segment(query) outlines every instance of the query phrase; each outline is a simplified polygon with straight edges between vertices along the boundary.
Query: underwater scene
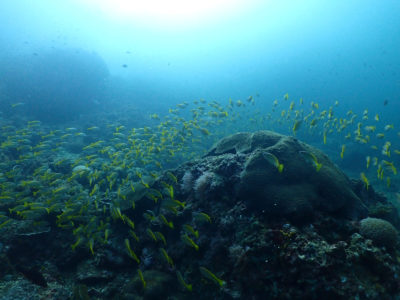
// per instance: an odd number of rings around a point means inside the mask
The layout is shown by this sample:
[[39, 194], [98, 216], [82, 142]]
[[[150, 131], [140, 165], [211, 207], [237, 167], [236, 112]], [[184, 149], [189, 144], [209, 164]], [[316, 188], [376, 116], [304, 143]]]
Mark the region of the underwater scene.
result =
[[84, 0], [16, 0], [0, 2], [0, 212], [0, 300], [22, 299], [138, 299], [400, 299], [400, 5], [399, 1], [241, 0], [188, 1]]

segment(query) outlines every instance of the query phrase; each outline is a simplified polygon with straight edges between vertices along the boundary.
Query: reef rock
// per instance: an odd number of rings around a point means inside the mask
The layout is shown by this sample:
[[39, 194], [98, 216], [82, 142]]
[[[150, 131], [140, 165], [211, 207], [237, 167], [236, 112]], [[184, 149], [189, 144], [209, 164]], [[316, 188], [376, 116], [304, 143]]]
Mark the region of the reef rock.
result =
[[206, 184], [198, 181], [208, 179], [210, 189], [217, 181], [219, 186], [223, 185], [223, 181], [231, 183], [222, 189], [231, 189], [229, 197], [242, 202], [251, 210], [261, 212], [271, 216], [284, 217], [294, 221], [303, 221], [311, 218], [318, 213], [324, 213], [337, 216], [351, 218], [359, 218], [367, 215], [367, 209], [352, 189], [351, 183], [347, 176], [319, 150], [292, 137], [282, 135], [269, 131], [260, 131], [253, 133], [239, 133], [226, 137], [215, 144], [205, 157], [206, 162], [200, 162], [201, 168], [206, 175], [202, 180], [199, 176], [194, 186], [202, 186], [201, 194], [205, 194]]

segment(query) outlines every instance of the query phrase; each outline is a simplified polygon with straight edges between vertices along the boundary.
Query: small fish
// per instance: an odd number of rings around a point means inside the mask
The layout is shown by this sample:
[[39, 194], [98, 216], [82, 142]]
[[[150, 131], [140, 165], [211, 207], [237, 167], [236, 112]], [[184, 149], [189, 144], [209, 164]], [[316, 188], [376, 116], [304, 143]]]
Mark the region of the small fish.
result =
[[397, 175], [397, 170], [393, 163], [394, 162], [385, 161], [387, 160], [382, 160], [383, 164], [392, 171], [394, 175]]
[[138, 268], [137, 272], [140, 279], [142, 283], [144, 289], [145, 289], [147, 284], [144, 278], [142, 271], [139, 269]]
[[389, 141], [385, 142], [385, 143], [382, 148], [382, 152], [381, 152], [382, 154], [387, 156], [390, 157], [390, 151], [391, 143], [392, 142]]
[[173, 221], [167, 221], [167, 220], [164, 215], [160, 214], [159, 217], [163, 223], [167, 226], [172, 229], [174, 228], [174, 226], [172, 222]]
[[390, 125], [386, 125], [384, 128], [385, 131], [389, 131], [389, 130], [394, 128], [394, 125], [392, 124], [388, 124]]
[[161, 240], [165, 246], [167, 244], [165, 236], [160, 232], [158, 230], [156, 233], [155, 231], [156, 238], [157, 236], [157, 240]]
[[174, 266], [173, 260], [172, 259], [168, 254], [164, 248], [160, 248], [159, 251], [161, 255], [167, 263], [168, 264], [172, 267]]
[[199, 267], [199, 269], [202, 275], [206, 278], [210, 280], [216, 284], [220, 287], [223, 287], [226, 283], [225, 281], [219, 278], [209, 270], [207, 268], [203, 267]]
[[369, 157], [368, 155], [366, 158], [366, 168], [368, 169], [370, 165], [371, 159], [370, 155]]
[[319, 172], [322, 166], [322, 164], [318, 162], [318, 160], [316, 156], [311, 152], [307, 151], [300, 151], [299, 153], [304, 157], [310, 162], [313, 164], [317, 172]]
[[136, 242], [139, 242], [139, 238], [136, 233], [132, 230], [129, 230], [129, 234], [132, 235], [130, 236], [134, 238]]
[[134, 252], [130, 246], [129, 238], [128, 240], [127, 238], [123, 241], [125, 241], [125, 245], [129, 256], [133, 259], [139, 264], [140, 264], [140, 261], [138, 257], [135, 252]]
[[78, 237], [77, 241], [73, 244], [72, 243], [71, 247], [74, 252], [76, 248], [82, 241], [82, 238], [80, 237]]
[[26, 103], [19, 102], [17, 103], [11, 104], [12, 109], [13, 108], [24, 105]]
[[207, 214], [203, 212], [193, 212], [193, 216], [195, 220], [199, 222], [203, 222], [212, 223], [211, 217]]
[[199, 238], [199, 234], [198, 230], [196, 230], [191, 226], [192, 225], [187, 224], [183, 225], [183, 228], [186, 232], [191, 234], [197, 238]]
[[143, 213], [144, 218], [151, 222], [154, 222], [156, 219], [154, 212], [150, 210], [147, 210], [147, 211]]
[[206, 136], [210, 135], [210, 132], [205, 128], [199, 128], [200, 132], [204, 135]]
[[381, 164], [379, 164], [377, 170], [377, 178], [381, 180], [383, 179], [384, 169]]
[[300, 127], [302, 123], [302, 120], [297, 120], [294, 124], [292, 130], [294, 135], [295, 135], [297, 131]]
[[368, 132], [374, 132], [376, 130], [376, 126], [365, 126], [365, 128], [364, 129]]
[[269, 152], [264, 152], [263, 155], [265, 159], [277, 168], [279, 173], [282, 173], [283, 171], [284, 165], [280, 163], [277, 157], [273, 154]]
[[109, 229], [105, 229], [104, 234], [104, 243], [108, 243], [108, 239], [110, 232], [110, 230]]
[[135, 225], [134, 223], [127, 215], [123, 214], [122, 216], [122, 220], [128, 224], [128, 225], [131, 229], [135, 229]]
[[187, 284], [184, 279], [181, 273], [177, 270], [176, 272], [178, 280], [184, 289], [190, 291], [191, 293], [192, 289], [192, 284]]
[[98, 190], [99, 186], [98, 188], [98, 184], [95, 184], [92, 190], [89, 195], [90, 196], [92, 197]]
[[7, 225], [10, 221], [11, 222], [12, 219], [9, 219], [0, 224], [0, 229]]
[[364, 182], [367, 192], [369, 187], [369, 182], [365, 174], [366, 173], [361, 172], [363, 173], [360, 173], [361, 180]]
[[178, 179], [177, 178], [172, 172], [168, 171], [166, 174], [168, 177], [174, 181], [174, 183], [178, 183]]
[[157, 238], [153, 231], [149, 228], [147, 228], [146, 232], [151, 239], [156, 242], [157, 242]]
[[88, 243], [89, 247], [90, 250], [92, 255], [96, 254], [94, 252], [94, 247], [93, 249], [94, 245], [94, 240], [95, 239], [91, 238]]
[[194, 248], [197, 252], [199, 249], [199, 247], [187, 234], [183, 234], [181, 237], [182, 241], [187, 245]]
[[341, 150], [340, 156], [342, 160], [344, 156], [344, 154], [346, 147], [345, 145], [342, 145]]
[[315, 109], [319, 109], [319, 104], [315, 102], [312, 101], [311, 103], [311, 107]]

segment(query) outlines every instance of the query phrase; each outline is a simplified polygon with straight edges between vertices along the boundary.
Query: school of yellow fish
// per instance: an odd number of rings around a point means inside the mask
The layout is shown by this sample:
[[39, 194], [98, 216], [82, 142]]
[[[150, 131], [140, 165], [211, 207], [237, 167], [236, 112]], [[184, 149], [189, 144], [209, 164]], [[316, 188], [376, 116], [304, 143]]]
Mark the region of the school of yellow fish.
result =
[[[306, 103], [303, 99], [292, 101], [287, 93], [282, 98], [267, 105], [254, 99], [260, 96], [251, 96], [244, 100], [229, 100], [226, 104], [203, 100], [182, 103], [170, 109], [166, 115], [150, 114], [149, 119], [154, 125], [140, 128], [127, 128], [121, 124], [94, 125], [87, 128], [72, 127], [55, 129], [35, 120], [27, 121], [24, 126], [18, 127], [10, 121], [2, 120], [0, 138], [0, 204], [0, 229], [5, 229], [19, 220], [31, 220], [34, 226], [42, 226], [47, 215], [54, 215], [57, 226], [71, 231], [75, 238], [70, 251], [75, 251], [77, 247], [86, 247], [94, 256], [97, 249], [111, 240], [116, 222], [125, 226], [128, 234], [122, 242], [128, 256], [139, 264], [141, 258], [134, 250], [143, 239], [153, 242], [158, 249], [161, 262], [170, 267], [174, 266], [173, 258], [166, 252], [167, 240], [162, 231], [153, 229], [155, 224], [165, 226], [165, 230], [175, 230], [174, 217], [186, 209], [185, 202], [175, 198], [174, 189], [180, 182], [175, 175], [167, 170], [204, 154], [212, 144], [227, 135], [239, 131], [271, 130], [295, 136], [324, 150], [324, 144], [331, 152], [336, 150], [337, 156], [331, 159], [343, 160], [351, 148], [365, 157], [364, 171], [359, 174], [367, 190], [371, 181], [382, 182], [389, 189], [399, 185], [397, 170], [400, 158], [400, 135], [393, 124], [386, 124], [377, 113], [370, 114], [366, 109], [357, 114], [350, 110], [341, 116], [337, 114], [338, 101], [325, 109], [317, 102]], [[181, 241], [196, 252], [200, 249], [197, 243], [200, 234], [197, 225], [201, 222], [212, 222], [212, 217], [205, 212], [192, 212], [194, 222], [181, 227]], [[140, 217], [148, 224], [145, 232], [136, 232], [135, 220], [123, 212], [136, 209], [135, 201], [144, 196], [154, 203], [163, 202], [161, 211], [147, 210]], [[223, 286], [224, 281], [204, 267], [200, 267], [200, 274], [218, 286]], [[177, 277], [183, 288], [191, 292], [192, 285], [186, 282], [183, 274], [177, 270]], [[163, 173], [167, 176], [161, 189], [152, 188], [152, 183]], [[286, 170], [274, 155], [267, 157], [281, 173]], [[77, 154], [70, 151], [70, 144], [79, 144], [82, 150]], [[322, 165], [314, 157], [309, 157], [318, 172]], [[146, 281], [139, 268], [137, 274], [146, 288]]]

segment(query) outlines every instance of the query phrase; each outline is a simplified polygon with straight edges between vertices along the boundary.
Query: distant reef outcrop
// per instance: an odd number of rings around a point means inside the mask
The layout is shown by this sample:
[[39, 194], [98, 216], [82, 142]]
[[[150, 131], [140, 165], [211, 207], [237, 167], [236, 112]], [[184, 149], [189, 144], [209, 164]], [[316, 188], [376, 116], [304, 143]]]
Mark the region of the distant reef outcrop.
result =
[[101, 102], [106, 94], [105, 88], [109, 73], [107, 66], [101, 57], [95, 53], [91, 53], [80, 49], [53, 49], [53, 50], [40, 52], [27, 55], [16, 55], [1, 59], [0, 67], [1, 77], [0, 82], [2, 103], [0, 105], [0, 109], [8, 115], [16, 113], [21, 114], [26, 114], [30, 120], [34, 119], [52, 123], [60, 123], [78, 118], [80, 114], [92, 111], [96, 108], [96, 104]]

